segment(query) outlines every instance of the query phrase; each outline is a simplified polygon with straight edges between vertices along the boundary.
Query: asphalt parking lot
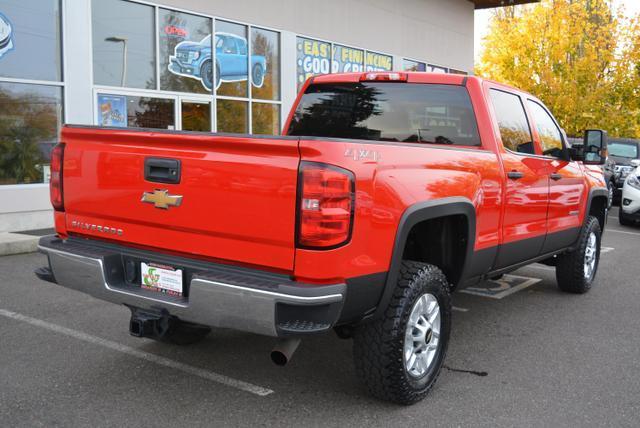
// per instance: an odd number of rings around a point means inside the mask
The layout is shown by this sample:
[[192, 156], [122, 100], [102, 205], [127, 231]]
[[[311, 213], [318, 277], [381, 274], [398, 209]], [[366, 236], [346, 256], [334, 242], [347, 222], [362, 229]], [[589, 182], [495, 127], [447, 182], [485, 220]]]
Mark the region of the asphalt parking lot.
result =
[[523, 268], [498, 283], [488, 283], [469, 293], [456, 293], [452, 337], [445, 369], [427, 400], [407, 408], [370, 399], [358, 384], [351, 361], [351, 343], [332, 334], [304, 340], [288, 367], [275, 367], [268, 357], [274, 341], [268, 338], [224, 330], [214, 331], [200, 344], [182, 347], [131, 337], [128, 333], [129, 310], [37, 280], [31, 272], [46, 262], [44, 256], [36, 254], [0, 257], [0, 425], [7, 426], [318, 426], [639, 426], [640, 418], [640, 229], [619, 226], [616, 208], [610, 215], [597, 281], [590, 293], [580, 296], [562, 294], [556, 289], [553, 269], [539, 265]]

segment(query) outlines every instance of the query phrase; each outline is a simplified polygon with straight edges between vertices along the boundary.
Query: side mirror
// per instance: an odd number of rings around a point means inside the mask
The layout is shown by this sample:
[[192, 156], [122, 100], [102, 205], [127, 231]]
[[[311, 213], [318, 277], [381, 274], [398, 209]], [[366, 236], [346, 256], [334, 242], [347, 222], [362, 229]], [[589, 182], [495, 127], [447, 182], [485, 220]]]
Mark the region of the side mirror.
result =
[[583, 156], [583, 163], [589, 165], [604, 165], [608, 155], [607, 149], [608, 139], [606, 131], [594, 129], [595, 130], [586, 130], [584, 135]]

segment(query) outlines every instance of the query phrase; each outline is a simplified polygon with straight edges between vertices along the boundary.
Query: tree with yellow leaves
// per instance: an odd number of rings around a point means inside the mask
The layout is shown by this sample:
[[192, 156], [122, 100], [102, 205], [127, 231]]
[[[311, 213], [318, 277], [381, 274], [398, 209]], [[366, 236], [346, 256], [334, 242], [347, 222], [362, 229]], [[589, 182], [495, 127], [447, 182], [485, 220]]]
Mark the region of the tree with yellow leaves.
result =
[[478, 75], [515, 86], [538, 96], [552, 111], [569, 135], [580, 135], [586, 128], [604, 128], [613, 136], [640, 138], [640, 102], [638, 98], [640, 81], [640, 20], [627, 20], [622, 13], [616, 14], [608, 0], [543, 0], [542, 3], [531, 6], [509, 7], [496, 11], [491, 21], [489, 32], [484, 41], [484, 50], [475, 69]]

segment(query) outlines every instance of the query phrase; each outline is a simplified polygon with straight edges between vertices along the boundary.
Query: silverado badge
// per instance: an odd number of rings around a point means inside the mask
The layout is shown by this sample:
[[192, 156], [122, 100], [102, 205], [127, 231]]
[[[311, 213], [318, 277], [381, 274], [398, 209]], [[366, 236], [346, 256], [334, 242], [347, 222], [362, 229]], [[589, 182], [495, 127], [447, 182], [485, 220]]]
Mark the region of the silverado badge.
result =
[[175, 206], [176, 207], [180, 206], [183, 197], [180, 195], [170, 195], [167, 190], [159, 190], [157, 189], [152, 192], [144, 192], [141, 201], [148, 203], [152, 203], [156, 208], [167, 209], [171, 206]]

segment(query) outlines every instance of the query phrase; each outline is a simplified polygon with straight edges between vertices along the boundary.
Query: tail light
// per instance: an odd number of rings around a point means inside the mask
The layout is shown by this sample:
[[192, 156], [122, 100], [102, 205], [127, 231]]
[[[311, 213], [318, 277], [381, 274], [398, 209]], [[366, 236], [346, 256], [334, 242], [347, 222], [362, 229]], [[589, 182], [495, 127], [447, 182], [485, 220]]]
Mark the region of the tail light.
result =
[[51, 202], [55, 210], [60, 211], [64, 211], [63, 192], [63, 169], [64, 147], [64, 143], [58, 143], [53, 149], [51, 153], [51, 162], [50, 169], [51, 167], [50, 188], [50, 196]]
[[324, 164], [306, 162], [302, 162], [300, 166], [299, 194], [298, 201], [298, 230], [297, 243], [300, 248], [328, 249], [337, 247], [346, 243], [350, 238], [353, 221], [355, 183], [353, 173], [344, 169]]

